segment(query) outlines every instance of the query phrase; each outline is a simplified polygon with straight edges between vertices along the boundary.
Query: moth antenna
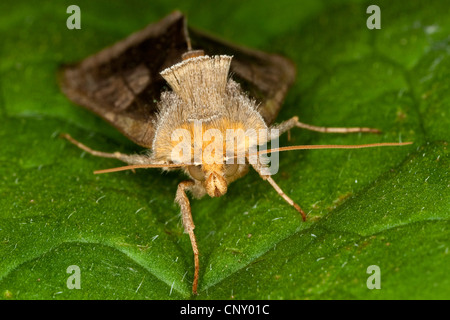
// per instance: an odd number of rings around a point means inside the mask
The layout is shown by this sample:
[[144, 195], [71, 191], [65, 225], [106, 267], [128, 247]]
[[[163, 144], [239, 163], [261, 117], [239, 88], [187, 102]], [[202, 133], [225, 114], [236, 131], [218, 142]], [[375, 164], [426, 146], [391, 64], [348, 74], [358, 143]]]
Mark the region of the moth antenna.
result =
[[371, 144], [351, 145], [306, 145], [290, 146], [264, 150], [257, 152], [256, 155], [264, 154], [272, 152], [290, 151], [295, 150], [299, 150], [322, 149], [351, 149], [368, 148], [373, 147], [396, 146], [400, 146], [409, 145], [414, 142], [388, 143], [375, 143]]
[[185, 19], [184, 20], [184, 24], [183, 28], [187, 45], [187, 50], [186, 52], [182, 54], [182, 59], [183, 61], [188, 59], [196, 57], [205, 55], [204, 50], [193, 50], [190, 37], [189, 34], [187, 22], [187, 18]]
[[113, 168], [94, 171], [94, 174], [99, 174], [115, 172], [122, 171], [138, 169], [143, 168], [177, 168], [182, 167], [187, 165], [184, 164], [139, 164], [135, 165], [131, 165]]
[[187, 44], [187, 51], [192, 51], [191, 39], [190, 38], [188, 30], [187, 18], [184, 19], [184, 24], [183, 28], [185, 36], [185, 37]]

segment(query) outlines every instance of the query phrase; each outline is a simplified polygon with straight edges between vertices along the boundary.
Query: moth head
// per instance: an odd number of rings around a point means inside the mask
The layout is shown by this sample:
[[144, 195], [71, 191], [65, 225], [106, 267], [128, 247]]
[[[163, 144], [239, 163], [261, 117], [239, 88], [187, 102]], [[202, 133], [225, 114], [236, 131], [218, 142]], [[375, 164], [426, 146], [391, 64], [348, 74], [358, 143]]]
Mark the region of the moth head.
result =
[[240, 171], [240, 166], [242, 165], [236, 164], [203, 164], [201, 165], [192, 165], [187, 168], [190, 176], [195, 180], [201, 183], [208, 195], [212, 197], [219, 197], [225, 194], [228, 188], [228, 184], [235, 180]]

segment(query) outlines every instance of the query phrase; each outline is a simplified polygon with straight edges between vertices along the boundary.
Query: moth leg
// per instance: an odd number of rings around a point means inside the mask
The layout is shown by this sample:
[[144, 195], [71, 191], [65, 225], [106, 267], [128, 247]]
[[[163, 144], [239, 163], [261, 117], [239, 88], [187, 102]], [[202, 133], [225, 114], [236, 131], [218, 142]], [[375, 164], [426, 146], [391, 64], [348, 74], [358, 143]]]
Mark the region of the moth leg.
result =
[[[279, 124], [273, 127], [273, 129], [278, 129], [279, 133], [278, 136], [291, 129], [297, 127], [309, 130], [314, 131], [325, 133], [356, 133], [361, 132], [378, 133], [382, 132], [379, 129], [363, 127], [354, 127], [350, 128], [336, 127], [326, 127], [316, 126], [300, 122], [296, 116]], [[278, 137], [276, 136], [271, 136], [272, 139]]]
[[195, 267], [193, 284], [192, 289], [193, 294], [197, 294], [197, 289], [199, 277], [199, 253], [196, 238], [194, 232], [195, 225], [194, 224], [191, 212], [190, 202], [186, 194], [186, 190], [189, 190], [193, 187], [194, 183], [193, 181], [185, 181], [180, 183], [179, 183], [176, 194], [175, 201], [180, 206], [183, 224], [185, 233], [189, 234], [190, 239], [194, 255], [194, 265]]
[[298, 204], [294, 202], [291, 198], [284, 193], [284, 192], [272, 178], [270, 175], [262, 175], [259, 169], [259, 166], [255, 165], [251, 165], [260, 175], [262, 179], [268, 181], [269, 183], [275, 190], [288, 204], [292, 206], [301, 214], [303, 222], [304, 221], [306, 221], [306, 215], [305, 213]]
[[148, 156], [140, 155], [128, 155], [117, 152], [109, 153], [93, 150], [80, 142], [71, 137], [69, 134], [62, 134], [61, 137], [66, 139], [73, 144], [81, 149], [94, 156], [108, 158], [114, 158], [129, 164], [148, 164], [150, 160]]

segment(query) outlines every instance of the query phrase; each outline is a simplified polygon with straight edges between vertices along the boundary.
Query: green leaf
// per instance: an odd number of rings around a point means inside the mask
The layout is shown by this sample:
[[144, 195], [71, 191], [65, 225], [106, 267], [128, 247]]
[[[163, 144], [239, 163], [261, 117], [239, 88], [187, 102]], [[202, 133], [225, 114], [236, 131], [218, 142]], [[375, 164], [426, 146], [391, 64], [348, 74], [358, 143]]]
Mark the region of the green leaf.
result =
[[[311, 1], [295, 4], [291, 1], [232, 1], [219, 3], [190, 1], [128, 2], [113, 5], [106, 1], [77, 1], [81, 9], [82, 30], [67, 30], [66, 25], [68, 2], [41, 1], [39, 7], [22, 1], [0, 6], [0, 72], [0, 164], [0, 297], [6, 299], [349, 299], [446, 299], [450, 298], [449, 256], [450, 158], [448, 149], [450, 109], [450, 22], [446, 1], [377, 1], [381, 11], [381, 30], [369, 30], [366, 25], [368, 1]], [[60, 91], [56, 81], [56, 71], [59, 65], [81, 59], [166, 15], [177, 7], [187, 14], [192, 25], [237, 43], [283, 54], [297, 63], [298, 77], [277, 120], [282, 121], [297, 114], [303, 122], [326, 126], [366, 126], [382, 129], [382, 134], [338, 135], [292, 130], [290, 142], [284, 136], [280, 145], [315, 144], [356, 144], [382, 142], [413, 141], [412, 146], [353, 150], [317, 150], [280, 153], [280, 171], [274, 178], [288, 195], [301, 205], [309, 215], [306, 223], [254, 171], [232, 184], [226, 196], [191, 201], [201, 258], [199, 295], [192, 298], [193, 255], [189, 239], [179, 222], [179, 210], [173, 201], [177, 184], [184, 178], [178, 173], [162, 174], [154, 169], [95, 176], [92, 171], [119, 165], [116, 161], [91, 157], [59, 138], [59, 133], [66, 132], [94, 149], [130, 153], [142, 151], [96, 116], [70, 103]], [[67, 268], [74, 264], [81, 269], [81, 289], [69, 289]], [[374, 265], [380, 268], [381, 289], [367, 289], [368, 267]]]

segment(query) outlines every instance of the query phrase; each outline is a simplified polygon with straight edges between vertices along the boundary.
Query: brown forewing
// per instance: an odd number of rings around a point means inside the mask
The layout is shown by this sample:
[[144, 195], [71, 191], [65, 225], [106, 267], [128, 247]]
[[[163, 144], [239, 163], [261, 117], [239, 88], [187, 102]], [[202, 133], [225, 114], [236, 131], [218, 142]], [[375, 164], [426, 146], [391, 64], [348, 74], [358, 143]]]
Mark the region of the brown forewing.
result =
[[[153, 121], [156, 117], [157, 105], [161, 92], [167, 85], [159, 73], [164, 69], [180, 61], [181, 55], [187, 51], [187, 38], [185, 32], [185, 17], [179, 12], [174, 12], [157, 23], [151, 24], [145, 28], [87, 58], [76, 64], [62, 67], [60, 78], [60, 84], [63, 91], [72, 101], [94, 112], [109, 122], [135, 143], [147, 148], [151, 148], [155, 129]], [[274, 121], [287, 91], [295, 77], [295, 66], [288, 60], [280, 56], [236, 46], [214, 38], [198, 31], [189, 29], [189, 33], [194, 49], [204, 49], [206, 54], [228, 54], [234, 56], [231, 67], [233, 76], [249, 94], [260, 103], [260, 112], [268, 124]]]

